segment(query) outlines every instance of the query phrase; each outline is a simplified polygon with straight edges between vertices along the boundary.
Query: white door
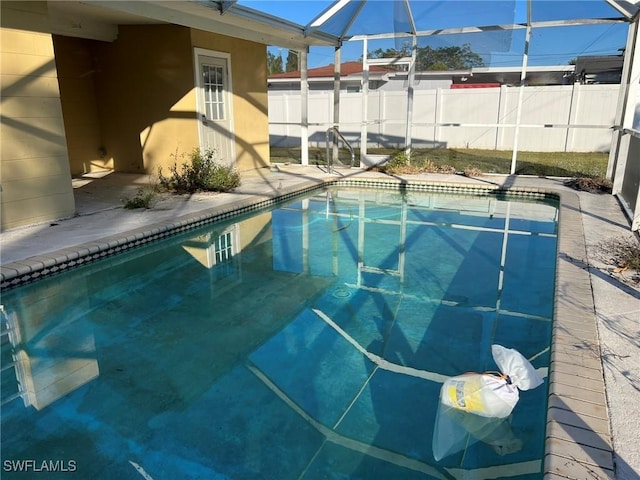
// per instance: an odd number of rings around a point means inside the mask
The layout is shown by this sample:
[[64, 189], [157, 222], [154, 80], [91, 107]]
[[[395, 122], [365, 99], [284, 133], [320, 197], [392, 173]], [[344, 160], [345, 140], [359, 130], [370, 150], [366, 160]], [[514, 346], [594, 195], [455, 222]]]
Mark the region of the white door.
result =
[[220, 162], [230, 165], [235, 165], [235, 156], [231, 98], [231, 79], [229, 69], [229, 55], [197, 49], [196, 53], [197, 69], [197, 111], [199, 122], [200, 150], [204, 152], [209, 149], [214, 149]]

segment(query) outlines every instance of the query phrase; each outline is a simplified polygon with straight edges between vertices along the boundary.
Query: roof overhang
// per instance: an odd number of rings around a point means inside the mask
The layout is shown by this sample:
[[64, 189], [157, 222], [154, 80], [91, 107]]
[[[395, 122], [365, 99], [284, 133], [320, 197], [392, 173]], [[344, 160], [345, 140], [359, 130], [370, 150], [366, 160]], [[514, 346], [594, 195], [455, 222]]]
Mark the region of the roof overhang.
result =
[[179, 25], [268, 45], [276, 45], [293, 49], [305, 49], [309, 46], [321, 46], [334, 45], [334, 41], [321, 35], [306, 35], [304, 27], [295, 23], [239, 5], [235, 1], [209, 0], [134, 0], [128, 1], [112, 0], [50, 1], [49, 6], [53, 16], [52, 25], [53, 33], [111, 41], [117, 37], [117, 24], [136, 24], [165, 23]]

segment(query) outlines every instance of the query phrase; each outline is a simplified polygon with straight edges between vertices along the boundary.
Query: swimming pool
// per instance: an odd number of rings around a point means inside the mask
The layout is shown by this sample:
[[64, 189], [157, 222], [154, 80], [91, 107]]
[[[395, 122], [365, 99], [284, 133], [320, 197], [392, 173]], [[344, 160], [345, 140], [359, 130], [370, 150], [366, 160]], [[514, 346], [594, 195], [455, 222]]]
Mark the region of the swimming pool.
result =
[[[27, 459], [69, 461], [84, 476], [110, 478], [306, 478], [456, 478], [464, 470], [482, 471], [485, 477], [539, 478], [544, 446], [546, 387], [524, 392], [501, 438], [478, 442], [435, 463], [432, 454], [432, 432], [442, 379], [465, 372], [495, 369], [488, 349], [496, 342], [521, 351], [542, 373], [548, 367], [556, 256], [557, 206], [550, 201], [529, 202], [492, 196], [473, 197], [441, 195], [414, 191], [328, 190], [237, 222], [221, 223], [14, 290], [2, 298], [9, 321], [18, 327], [16, 376], [29, 386], [28, 409], [18, 397], [3, 406], [3, 461]], [[505, 455], [500, 442], [515, 439], [522, 443], [520, 450]]]

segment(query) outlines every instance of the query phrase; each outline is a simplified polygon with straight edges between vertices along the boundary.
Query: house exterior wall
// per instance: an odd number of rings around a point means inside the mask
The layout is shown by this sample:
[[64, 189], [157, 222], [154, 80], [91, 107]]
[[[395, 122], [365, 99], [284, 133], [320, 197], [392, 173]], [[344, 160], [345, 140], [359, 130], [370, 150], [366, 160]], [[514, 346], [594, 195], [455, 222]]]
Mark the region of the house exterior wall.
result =
[[121, 172], [157, 173], [159, 167], [169, 167], [199, 145], [193, 49], [197, 47], [230, 54], [231, 65], [236, 164], [240, 172], [269, 165], [268, 112], [265, 45], [175, 25], [119, 25], [117, 40], [108, 42], [52, 35], [47, 2], [19, 2], [2, 1], [2, 189], [1, 200], [3, 229], [70, 216], [75, 213], [71, 174], [80, 174], [106, 168]]
[[105, 158], [112, 163], [115, 171], [132, 173], [143, 172], [152, 174], [157, 173], [158, 167], [167, 167], [175, 161], [175, 154], [189, 153], [198, 145], [192, 52], [190, 46], [190, 29], [172, 25], [120, 25], [117, 40], [111, 43], [96, 42], [93, 49], [96, 74], [96, 97]]
[[55, 35], [53, 37], [60, 92], [71, 174], [76, 175], [96, 171], [113, 168], [113, 159], [104, 155], [99, 151], [103, 148], [103, 143], [95, 85], [97, 73], [94, 67], [94, 55], [93, 51], [96, 41]]
[[[300, 80], [293, 82], [270, 82], [268, 87], [269, 95], [276, 95], [281, 94], [283, 95], [300, 94]], [[319, 81], [313, 80], [308, 83], [310, 94], [319, 93], [325, 93], [333, 90], [334, 85], [333, 80]], [[360, 79], [341, 78], [340, 92], [350, 92], [354, 89], [360, 90], [362, 83]], [[369, 86], [370, 90], [377, 90], [384, 82], [376, 81], [370, 81]]]
[[265, 45], [221, 35], [217, 35], [194, 29], [191, 33], [192, 48], [201, 48], [230, 54], [231, 62], [232, 87], [234, 114], [234, 124], [236, 164], [239, 171], [247, 171], [269, 165], [269, 141], [266, 49]]
[[[452, 83], [453, 83], [451, 77], [447, 78], [438, 77], [440, 78], [416, 78], [414, 82], [414, 91], [422, 90], [449, 89]], [[395, 77], [380, 86], [379, 90], [384, 91], [397, 91], [406, 92], [408, 85], [408, 79], [405, 77]]]
[[[266, 54], [264, 45], [174, 25], [120, 25], [118, 39], [111, 43], [61, 37], [55, 37], [65, 122], [67, 128], [72, 173], [82, 173], [93, 169], [108, 168], [121, 172], [156, 174], [161, 166], [166, 174], [170, 165], [184, 161], [183, 154], [188, 154], [199, 145], [193, 49], [198, 47], [230, 54], [233, 96], [237, 168], [241, 171], [258, 168], [269, 164], [267, 96], [266, 87]], [[98, 154], [99, 149], [104, 149], [104, 156]]]
[[6, 229], [74, 215], [75, 207], [69, 165], [68, 155], [52, 37], [48, 32], [48, 14], [46, 2], [13, 2], [1, 1], [0, 6], [1, 26], [0, 31], [2, 120], [1, 129], [1, 177], [2, 187], [0, 199], [1, 229]]
[[[199, 145], [193, 50], [198, 47], [230, 54], [233, 95], [237, 167], [240, 171], [254, 169], [268, 164], [269, 160], [265, 46], [211, 33], [174, 25], [121, 26], [117, 40], [111, 43], [84, 41], [93, 58], [96, 113], [88, 115], [99, 120], [100, 142], [94, 134], [91, 146], [86, 144], [86, 137], [71, 136], [70, 151], [84, 151], [84, 160], [71, 162], [75, 172], [86, 171], [87, 165], [111, 167], [120, 172], [142, 172], [155, 174], [161, 166], [166, 174], [170, 165], [184, 161], [183, 154], [188, 154]], [[71, 39], [58, 42], [61, 50], [65, 48], [66, 60], [59, 60], [70, 74], [60, 85], [77, 85], [80, 70], [90, 67], [85, 63], [80, 67], [73, 57], [86, 61], [85, 52], [75, 52], [72, 47], [78, 47], [79, 41]], [[74, 99], [69, 98], [70, 126], [81, 116], [82, 95], [90, 93], [90, 87], [85, 84], [86, 89], [74, 91]], [[105, 148], [105, 157], [96, 159], [96, 153], [99, 147]], [[85, 104], [85, 112], [92, 109]]]
[[[407, 86], [407, 78], [406, 77], [391, 77], [386, 80], [369, 80], [369, 91], [402, 92], [406, 92]], [[453, 84], [451, 78], [439, 78], [416, 78], [414, 85], [414, 90], [432, 90], [440, 88], [447, 89]], [[300, 80], [289, 82], [269, 82], [269, 95], [292, 95], [299, 94], [300, 90]], [[333, 80], [325, 81], [309, 81], [309, 93], [325, 93], [333, 91]], [[359, 78], [354, 79], [346, 78], [341, 79], [341, 91], [352, 93], [354, 88], [360, 91], [362, 82]]]

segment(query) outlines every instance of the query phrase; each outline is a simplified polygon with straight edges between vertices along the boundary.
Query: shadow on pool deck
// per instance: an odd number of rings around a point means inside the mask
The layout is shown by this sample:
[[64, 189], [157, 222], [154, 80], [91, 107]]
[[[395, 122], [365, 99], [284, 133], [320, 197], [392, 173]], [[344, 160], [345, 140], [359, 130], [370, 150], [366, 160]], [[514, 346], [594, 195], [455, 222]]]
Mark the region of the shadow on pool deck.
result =
[[[637, 446], [637, 433], [640, 429], [640, 346], [638, 340], [638, 322], [640, 318], [640, 291], [612, 276], [608, 266], [598, 262], [596, 252], [599, 242], [612, 238], [630, 237], [629, 223], [615, 197], [574, 191], [564, 186], [561, 179], [507, 176], [488, 176], [476, 179], [455, 175], [418, 175], [405, 177], [407, 181], [413, 180], [474, 185], [497, 185], [559, 191], [568, 199], [561, 214], [561, 235], [566, 241], [567, 249], [561, 244], [558, 264], [559, 278], [566, 295], [557, 302], [556, 315], [565, 317], [564, 308], [573, 309], [564, 322], [558, 322], [554, 348], [555, 359], [573, 358], [566, 362], [559, 360], [551, 378], [550, 412], [547, 436], [546, 478], [615, 478], [625, 480], [640, 478], [640, 450]], [[230, 193], [203, 193], [179, 196], [163, 194], [151, 210], [124, 210], [122, 199], [134, 197], [138, 189], [150, 183], [147, 175], [110, 173], [73, 179], [77, 214], [71, 218], [6, 231], [0, 235], [3, 278], [5, 273], [27, 266], [30, 258], [43, 256], [54, 257], [56, 252], [73, 250], [74, 246], [121, 235], [126, 232], [160, 224], [175, 223], [178, 219], [244, 202], [255, 202], [329, 179], [347, 178], [388, 179], [384, 174], [346, 168], [331, 176], [318, 167], [282, 166], [277, 169], [262, 169], [243, 174], [241, 187]], [[579, 324], [585, 316], [594, 318], [593, 332]], [[578, 369], [586, 365], [586, 378], [572, 367], [572, 361]], [[562, 226], [569, 217], [573, 218], [571, 226]], [[610, 451], [613, 445], [615, 474]], [[607, 398], [603, 405], [599, 397]]]

